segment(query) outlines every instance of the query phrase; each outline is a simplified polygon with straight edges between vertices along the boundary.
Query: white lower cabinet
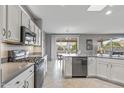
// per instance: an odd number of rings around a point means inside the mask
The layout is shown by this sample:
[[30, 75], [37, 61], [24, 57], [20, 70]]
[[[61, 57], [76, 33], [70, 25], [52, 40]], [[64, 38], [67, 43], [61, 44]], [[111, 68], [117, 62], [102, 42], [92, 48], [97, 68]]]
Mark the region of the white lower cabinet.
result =
[[30, 67], [26, 70], [17, 76], [6, 84], [2, 86], [4, 87], [2, 88], [34, 88], [34, 66], [32, 66]]
[[119, 83], [123, 83], [124, 85], [124, 63], [123, 62], [124, 60], [114, 59], [109, 59], [101, 58], [97, 58], [97, 76], [103, 78], [107, 79], [111, 81], [114, 81]]
[[118, 82], [123, 83], [124, 83], [124, 64], [117, 64], [115, 63], [114, 65], [114, 62], [111, 66], [111, 79]]
[[97, 76], [104, 78], [107, 78], [105, 79], [109, 78], [109, 64], [108, 63], [98, 62], [97, 65]]
[[96, 70], [97, 72], [96, 67], [96, 58], [94, 57], [88, 57], [88, 77], [92, 76], [96, 76]]
[[34, 88], [34, 73], [32, 73], [25, 81], [25, 88]]
[[64, 76], [67, 77], [72, 77], [72, 57], [65, 57], [64, 60]]

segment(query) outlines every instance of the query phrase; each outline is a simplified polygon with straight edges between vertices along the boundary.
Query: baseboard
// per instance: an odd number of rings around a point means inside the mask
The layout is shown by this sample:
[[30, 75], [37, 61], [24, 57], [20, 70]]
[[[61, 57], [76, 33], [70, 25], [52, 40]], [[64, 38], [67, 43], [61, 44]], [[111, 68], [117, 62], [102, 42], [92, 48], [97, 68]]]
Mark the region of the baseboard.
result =
[[[116, 85], [124, 87], [124, 83], [119, 82], [112, 80], [111, 80], [101, 77], [93, 75], [92, 76], [88, 76], [85, 78], [94, 78], [98, 79], [109, 82], [110, 83], [116, 84]], [[64, 78], [74, 78], [71, 76], [64, 76]], [[77, 77], [76, 76], [76, 78], [77, 78]]]
[[124, 87], [124, 83], [122, 83], [112, 80], [107, 79], [102, 77], [96, 76], [87, 76], [87, 78], [95, 78], [105, 81], [118, 85]]
[[65, 80], [66, 79], [72, 78], [72, 76], [64, 76]]
[[87, 76], [87, 78], [96, 78], [96, 76], [94, 75], [90, 76]]

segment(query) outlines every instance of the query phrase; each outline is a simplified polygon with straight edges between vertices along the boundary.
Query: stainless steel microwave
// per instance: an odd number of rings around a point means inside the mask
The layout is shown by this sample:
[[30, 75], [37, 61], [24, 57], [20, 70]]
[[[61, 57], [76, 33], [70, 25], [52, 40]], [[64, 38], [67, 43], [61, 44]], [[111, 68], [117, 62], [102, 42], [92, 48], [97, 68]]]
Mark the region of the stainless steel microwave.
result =
[[34, 45], [36, 42], [36, 34], [34, 32], [30, 31], [31, 30], [25, 27], [26, 26], [21, 26], [21, 43], [27, 45]]

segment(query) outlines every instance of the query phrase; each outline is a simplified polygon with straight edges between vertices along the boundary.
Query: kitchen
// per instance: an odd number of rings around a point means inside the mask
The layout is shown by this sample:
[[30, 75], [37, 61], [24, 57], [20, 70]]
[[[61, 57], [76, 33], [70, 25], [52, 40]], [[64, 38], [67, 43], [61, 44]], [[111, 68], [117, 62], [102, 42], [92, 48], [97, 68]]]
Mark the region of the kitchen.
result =
[[[15, 5], [11, 6], [5, 5], [1, 5], [0, 8], [0, 20], [1, 39], [0, 49], [1, 53], [1, 83], [1, 87], [11, 88], [12, 87], [21, 87], [28, 88], [41, 87], [43, 82], [43, 79], [45, 75], [47, 67], [47, 57], [42, 50], [44, 46], [44, 40], [42, 43], [41, 39], [44, 38], [44, 34], [43, 30], [41, 33], [41, 25], [38, 26], [34, 21], [31, 17], [27, 12], [24, 11], [27, 10], [23, 7]], [[40, 25], [41, 20], [38, 20], [38, 21]], [[40, 79], [39, 77], [40, 75]]]
[[121, 19], [124, 14], [122, 9], [124, 6], [122, 5], [119, 6], [117, 5], [112, 6], [106, 5], [101, 6], [101, 10], [92, 10], [93, 5], [64, 5], [66, 6], [56, 5], [52, 6], [48, 5], [43, 6], [41, 5], [0, 5], [0, 59], [0, 86], [3, 88], [44, 88], [49, 87], [53, 88], [56, 87], [60, 87], [64, 88], [71, 87], [71, 88], [76, 87], [80, 88], [81, 87], [124, 87], [124, 66], [123, 59], [124, 61], [123, 52], [123, 36], [124, 38], [123, 29], [123, 20]]

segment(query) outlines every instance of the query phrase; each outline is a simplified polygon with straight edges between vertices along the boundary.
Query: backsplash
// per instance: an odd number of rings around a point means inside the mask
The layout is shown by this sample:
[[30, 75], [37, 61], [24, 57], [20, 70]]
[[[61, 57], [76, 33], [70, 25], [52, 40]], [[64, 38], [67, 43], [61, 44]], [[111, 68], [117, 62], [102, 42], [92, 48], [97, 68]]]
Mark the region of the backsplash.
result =
[[[29, 51], [29, 54], [35, 54], [33, 53], [37, 54], [35, 53], [39, 54], [38, 53], [40, 54], [41, 52], [41, 48], [39, 47], [37, 47], [37, 48], [33, 46], [29, 46], [15, 45], [10, 45], [5, 43], [1, 43], [1, 58], [5, 58], [8, 57], [8, 51], [11, 50], [21, 50], [21, 49]], [[34, 53], [34, 51], [35, 51], [35, 52]]]

